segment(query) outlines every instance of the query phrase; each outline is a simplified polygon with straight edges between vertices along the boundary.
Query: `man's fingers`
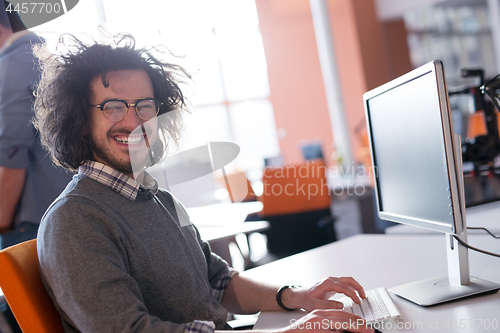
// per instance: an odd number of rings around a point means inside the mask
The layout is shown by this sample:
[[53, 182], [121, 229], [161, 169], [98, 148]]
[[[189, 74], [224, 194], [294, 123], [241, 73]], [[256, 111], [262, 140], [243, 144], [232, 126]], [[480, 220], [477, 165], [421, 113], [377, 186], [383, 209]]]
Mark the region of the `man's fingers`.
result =
[[343, 309], [344, 306], [343, 303], [335, 300], [319, 300], [319, 299], [313, 304], [315, 309], [334, 309], [339, 310]]
[[315, 310], [310, 313], [311, 319], [304, 317], [305, 321], [310, 320], [316, 322], [321, 322], [322, 326], [322, 329], [337, 331], [362, 332], [374, 332], [367, 326], [366, 321], [362, 319], [362, 318], [351, 313], [346, 312], [337, 310], [328, 310], [324, 309], [322, 310]]
[[343, 277], [339, 278], [328, 278], [327, 281], [332, 284], [328, 285], [335, 291], [344, 294], [357, 303], [361, 302], [359, 298], [355, 291], [358, 291], [360, 297], [365, 299], [366, 295], [364, 290], [361, 286], [357, 281], [350, 277]]
[[363, 318], [349, 312], [339, 310], [331, 309], [318, 309], [313, 311], [312, 310], [311, 314], [327, 318], [333, 317], [346, 319], [359, 320], [363, 320], [364, 322]]
[[336, 280], [342, 283], [348, 284], [354, 289], [358, 292], [361, 297], [361, 298], [365, 298], [366, 296], [365, 292], [363, 288], [354, 278], [350, 277], [340, 277]]
[[360, 300], [354, 289], [348, 285], [335, 281], [330, 281], [330, 283], [327, 288], [330, 288], [338, 293], [341, 293], [349, 297], [356, 303], [360, 303]]

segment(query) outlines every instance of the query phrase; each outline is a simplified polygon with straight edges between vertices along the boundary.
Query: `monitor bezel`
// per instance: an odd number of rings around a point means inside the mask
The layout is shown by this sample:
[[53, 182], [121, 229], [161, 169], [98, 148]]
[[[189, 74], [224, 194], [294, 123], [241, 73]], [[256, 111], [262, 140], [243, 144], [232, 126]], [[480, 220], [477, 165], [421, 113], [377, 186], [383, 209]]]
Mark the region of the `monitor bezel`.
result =
[[[459, 235], [464, 231], [464, 221], [462, 211], [463, 192], [461, 168], [461, 155], [457, 148], [461, 149], [455, 141], [455, 135], [453, 130], [447, 86], [446, 85], [443, 65], [441, 61], [435, 60], [420, 67], [389, 82], [367, 92], [363, 96], [365, 112], [365, 117], [367, 124], [369, 143], [374, 181], [376, 204], [378, 214], [381, 219], [410, 225], [447, 233]], [[429, 73], [434, 77], [438, 94], [442, 129], [444, 144], [448, 178], [449, 178], [451, 200], [454, 217], [454, 223], [450, 227], [450, 224], [403, 216], [381, 210], [380, 200], [379, 183], [377, 169], [376, 156], [374, 152], [373, 139], [371, 131], [370, 118], [369, 100], [377, 96]]]

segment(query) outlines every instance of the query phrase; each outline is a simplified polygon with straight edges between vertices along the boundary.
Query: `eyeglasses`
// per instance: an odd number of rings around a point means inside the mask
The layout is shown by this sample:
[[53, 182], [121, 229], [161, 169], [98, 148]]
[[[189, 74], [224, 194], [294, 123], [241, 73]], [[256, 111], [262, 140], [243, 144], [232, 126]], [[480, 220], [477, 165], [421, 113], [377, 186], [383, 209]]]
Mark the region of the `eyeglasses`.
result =
[[140, 118], [147, 121], [157, 116], [160, 108], [164, 104], [157, 99], [151, 98], [143, 98], [138, 100], [134, 103], [127, 103], [126, 101], [119, 99], [114, 99], [108, 100], [100, 104], [91, 106], [99, 108], [102, 112], [105, 118], [113, 122], [118, 122], [124, 119], [128, 111], [129, 107], [134, 107], [137, 114]]

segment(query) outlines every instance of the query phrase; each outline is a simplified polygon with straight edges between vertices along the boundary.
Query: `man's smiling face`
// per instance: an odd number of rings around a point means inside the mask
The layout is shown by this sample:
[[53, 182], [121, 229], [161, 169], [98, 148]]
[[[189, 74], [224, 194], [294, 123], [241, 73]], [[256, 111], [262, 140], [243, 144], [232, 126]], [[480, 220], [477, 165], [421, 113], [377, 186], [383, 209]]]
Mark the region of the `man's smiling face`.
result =
[[[125, 117], [116, 123], [107, 119], [99, 108], [92, 106], [89, 134], [93, 144], [93, 154], [95, 160], [127, 175], [133, 177], [133, 169], [131, 163], [131, 157], [134, 164], [145, 165], [150, 156], [146, 143], [146, 138], [140, 128], [143, 124], [150, 145], [154, 142], [158, 135], [158, 130], [156, 117], [146, 122], [137, 115], [134, 107], [130, 107]], [[110, 86], [104, 87], [100, 75], [91, 81], [92, 98], [91, 105], [97, 105], [111, 99], [121, 99], [129, 103], [133, 103], [142, 98], [154, 98], [152, 83], [146, 72], [142, 70], [122, 70], [109, 73], [105, 76]]]

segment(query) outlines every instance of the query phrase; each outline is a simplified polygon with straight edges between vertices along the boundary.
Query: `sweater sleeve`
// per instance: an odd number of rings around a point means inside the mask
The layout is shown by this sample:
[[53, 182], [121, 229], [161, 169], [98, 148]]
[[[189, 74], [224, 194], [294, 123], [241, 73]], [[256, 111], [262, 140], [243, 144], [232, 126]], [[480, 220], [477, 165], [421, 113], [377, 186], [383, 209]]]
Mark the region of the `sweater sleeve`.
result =
[[[63, 324], [66, 332], [162, 332], [181, 333], [185, 332], [210, 333], [210, 323], [189, 323], [179, 324], [162, 320], [148, 313], [139, 286], [129, 273], [127, 254], [124, 243], [127, 241], [121, 237], [119, 228], [114, 228], [107, 215], [88, 199], [78, 198], [78, 204], [71, 202], [71, 198], [66, 197], [55, 203], [44, 217], [38, 236], [38, 252], [42, 279], [57, 309], [63, 318]], [[54, 209], [63, 204], [65, 209]]]
[[221, 303], [225, 289], [233, 276], [238, 273], [236, 270], [229, 266], [227, 262], [218, 255], [212, 252], [210, 245], [207, 241], [202, 240], [199, 232], [196, 226], [191, 222], [188, 214], [184, 206], [178, 201], [172, 197], [174, 200], [175, 210], [181, 225], [185, 225], [187, 224], [192, 225], [196, 233], [197, 238], [206, 260], [208, 269], [208, 275], [207, 277], [213, 290], [214, 297], [218, 303]]
[[199, 232], [195, 225], [193, 225], [185, 208], [176, 198], [169, 194], [173, 201], [174, 205], [174, 211], [178, 218], [180, 226], [192, 225], [196, 233], [196, 236], [200, 245], [206, 260], [208, 268], [208, 279], [213, 290], [215, 299], [220, 303], [222, 300], [225, 289], [233, 276], [238, 273], [236, 270], [229, 266], [227, 262], [218, 255], [211, 251], [210, 244], [206, 241], [202, 240]]
[[0, 165], [10, 168], [26, 168], [28, 164], [28, 153], [36, 141], [35, 131], [30, 122], [33, 115], [31, 110], [33, 99], [31, 88], [37, 78], [32, 55], [21, 49], [17, 52], [4, 57], [0, 63], [0, 106]]

